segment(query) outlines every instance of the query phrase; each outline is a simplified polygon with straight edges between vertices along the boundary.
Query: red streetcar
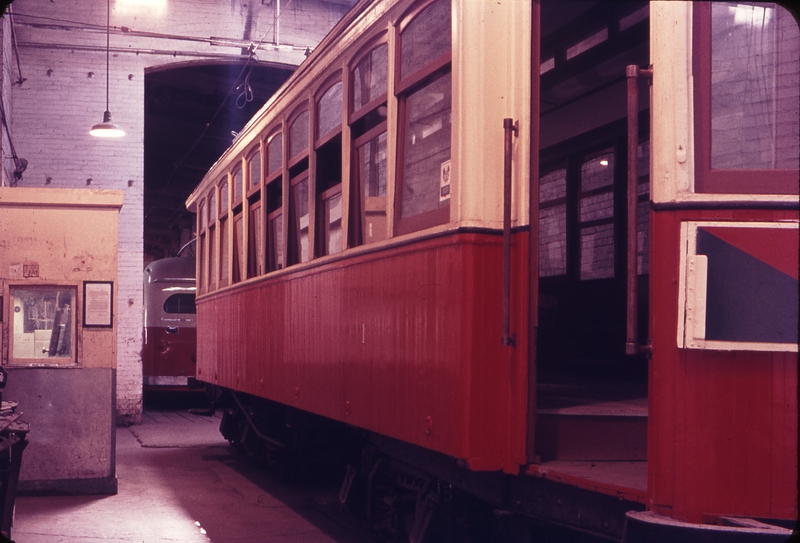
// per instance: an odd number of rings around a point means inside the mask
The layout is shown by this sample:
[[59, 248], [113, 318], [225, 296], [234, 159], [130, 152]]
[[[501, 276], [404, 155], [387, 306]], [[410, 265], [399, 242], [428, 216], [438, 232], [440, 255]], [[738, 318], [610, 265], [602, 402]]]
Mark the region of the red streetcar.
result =
[[416, 541], [445, 541], [444, 533], [469, 532], [477, 502], [494, 511], [497, 522], [519, 527], [542, 521], [625, 541], [783, 541], [797, 521], [798, 161], [800, 154], [800, 33], [794, 16], [780, 5], [757, 3], [363, 0], [354, 7], [242, 131], [186, 202], [197, 215], [197, 379], [232, 391], [236, 406], [222, 421], [225, 437], [278, 462], [319, 453], [334, 443], [366, 445], [345, 475], [341, 501], [371, 522]]
[[191, 384], [195, 385], [196, 356], [195, 257], [166, 258], [152, 262], [144, 270], [144, 346], [142, 351], [144, 388], [148, 390], [184, 390]]

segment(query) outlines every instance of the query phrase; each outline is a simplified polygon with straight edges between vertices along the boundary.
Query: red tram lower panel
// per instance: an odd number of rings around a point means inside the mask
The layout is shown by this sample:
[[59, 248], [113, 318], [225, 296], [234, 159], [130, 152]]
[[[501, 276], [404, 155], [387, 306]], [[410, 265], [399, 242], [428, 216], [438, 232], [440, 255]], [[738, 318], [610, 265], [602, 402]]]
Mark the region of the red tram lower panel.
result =
[[513, 236], [512, 263], [515, 278], [511, 328], [518, 332], [516, 348], [501, 345], [501, 309], [502, 237], [490, 234], [460, 232], [338, 260], [220, 291], [198, 300], [198, 327], [205, 331], [198, 339], [198, 379], [232, 389], [263, 397], [465, 460], [472, 470], [502, 470], [515, 474], [526, 461], [526, 420], [528, 388], [527, 346], [527, 297], [520, 288], [527, 279], [527, 232]]
[[[797, 519], [798, 357], [796, 352], [761, 352], [744, 349], [679, 348], [676, 336], [679, 329], [680, 269], [682, 223], [689, 221], [718, 221], [724, 225], [734, 222], [752, 225], [797, 219], [797, 211], [739, 210], [698, 211], [684, 210], [661, 210], [652, 213], [652, 238], [661, 240], [659, 249], [651, 254], [651, 329], [653, 333], [653, 359], [650, 366], [648, 453], [648, 509], [675, 519], [692, 523], [711, 522], [719, 515], [782, 519]], [[782, 250], [794, 252], [795, 267], [797, 258], [797, 237], [795, 228], [794, 241]]]
[[194, 378], [196, 370], [195, 349], [197, 333], [194, 327], [154, 327], [145, 327], [145, 339], [143, 349], [143, 374], [145, 378], [145, 385], [164, 385], [168, 386], [179, 385], [186, 385], [187, 378]]

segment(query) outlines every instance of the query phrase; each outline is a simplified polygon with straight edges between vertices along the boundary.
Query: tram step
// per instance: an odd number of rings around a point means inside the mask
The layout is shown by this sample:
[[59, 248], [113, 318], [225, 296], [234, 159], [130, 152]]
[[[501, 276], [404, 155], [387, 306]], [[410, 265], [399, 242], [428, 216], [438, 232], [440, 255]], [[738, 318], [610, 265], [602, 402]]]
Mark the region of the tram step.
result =
[[537, 451], [542, 461], [562, 460], [613, 461], [639, 461], [646, 460], [647, 413], [646, 400], [640, 401], [627, 401], [599, 402], [564, 407], [538, 410], [536, 421], [536, 443]]

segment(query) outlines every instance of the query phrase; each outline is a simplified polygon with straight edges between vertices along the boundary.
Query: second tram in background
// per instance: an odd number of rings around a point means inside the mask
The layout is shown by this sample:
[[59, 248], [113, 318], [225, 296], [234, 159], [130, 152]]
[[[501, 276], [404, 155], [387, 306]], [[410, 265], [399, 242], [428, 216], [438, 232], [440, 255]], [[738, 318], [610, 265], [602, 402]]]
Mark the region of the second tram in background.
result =
[[199, 386], [195, 379], [197, 336], [196, 332], [195, 281], [195, 256], [165, 258], [152, 262], [144, 269], [144, 345], [142, 353], [143, 367], [143, 383], [145, 390], [182, 390]]
[[797, 520], [798, 165], [800, 154], [800, 31], [790, 12], [776, 4], [678, 1], [361, 0], [236, 137], [186, 202], [197, 215], [198, 379], [231, 391], [234, 409], [222, 419], [226, 438], [283, 466], [340, 454], [349, 460], [340, 498], [345, 506], [381, 530], [412, 542], [495, 541], [505, 534], [522, 541], [543, 522], [626, 541], [782, 541]]

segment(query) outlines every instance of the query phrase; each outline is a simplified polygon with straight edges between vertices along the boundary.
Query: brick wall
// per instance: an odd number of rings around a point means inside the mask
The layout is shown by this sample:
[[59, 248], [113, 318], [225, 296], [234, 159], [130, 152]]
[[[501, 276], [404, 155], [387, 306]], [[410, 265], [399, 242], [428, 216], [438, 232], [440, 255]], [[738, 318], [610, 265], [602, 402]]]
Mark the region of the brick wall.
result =
[[[2, 61], [0, 65], [0, 100], [2, 100], [3, 111], [7, 117], [6, 122], [10, 124], [11, 111], [10, 107], [11, 71], [13, 67], [13, 52], [11, 46], [11, 33], [10, 20], [7, 16], [0, 19], [0, 47], [2, 47]], [[0, 124], [0, 153], [2, 153], [2, 168], [0, 168], [0, 186], [9, 186], [13, 178], [14, 162], [11, 158], [12, 153], [7, 131], [5, 127]]]
[[[34, 187], [87, 187], [125, 190], [125, 201], [119, 217], [119, 266], [116, 292], [117, 356], [117, 414], [119, 423], [135, 423], [141, 421], [142, 397], [142, 340], [144, 69], [172, 63], [215, 58], [240, 58], [241, 45], [222, 47], [211, 45], [210, 37], [263, 42], [257, 53], [259, 60], [295, 64], [303, 60], [303, 48], [313, 47], [348, 9], [347, 2], [314, 0], [284, 0], [279, 29], [280, 44], [297, 46], [276, 48], [267, 44], [275, 39], [275, 3], [209, 0], [160, 0], [145, 11], [136, 8], [137, 2], [112, 1], [110, 46], [109, 105], [113, 120], [127, 131], [125, 138], [112, 140], [93, 139], [88, 133], [92, 125], [102, 121], [106, 98], [106, 2], [79, 0], [15, 0], [14, 18], [24, 83], [11, 85], [8, 81], [11, 48], [8, 40], [3, 41], [3, 99], [14, 112], [10, 124], [17, 154], [30, 162], [19, 185]], [[164, 34], [160, 37], [142, 36], [141, 32]]]

